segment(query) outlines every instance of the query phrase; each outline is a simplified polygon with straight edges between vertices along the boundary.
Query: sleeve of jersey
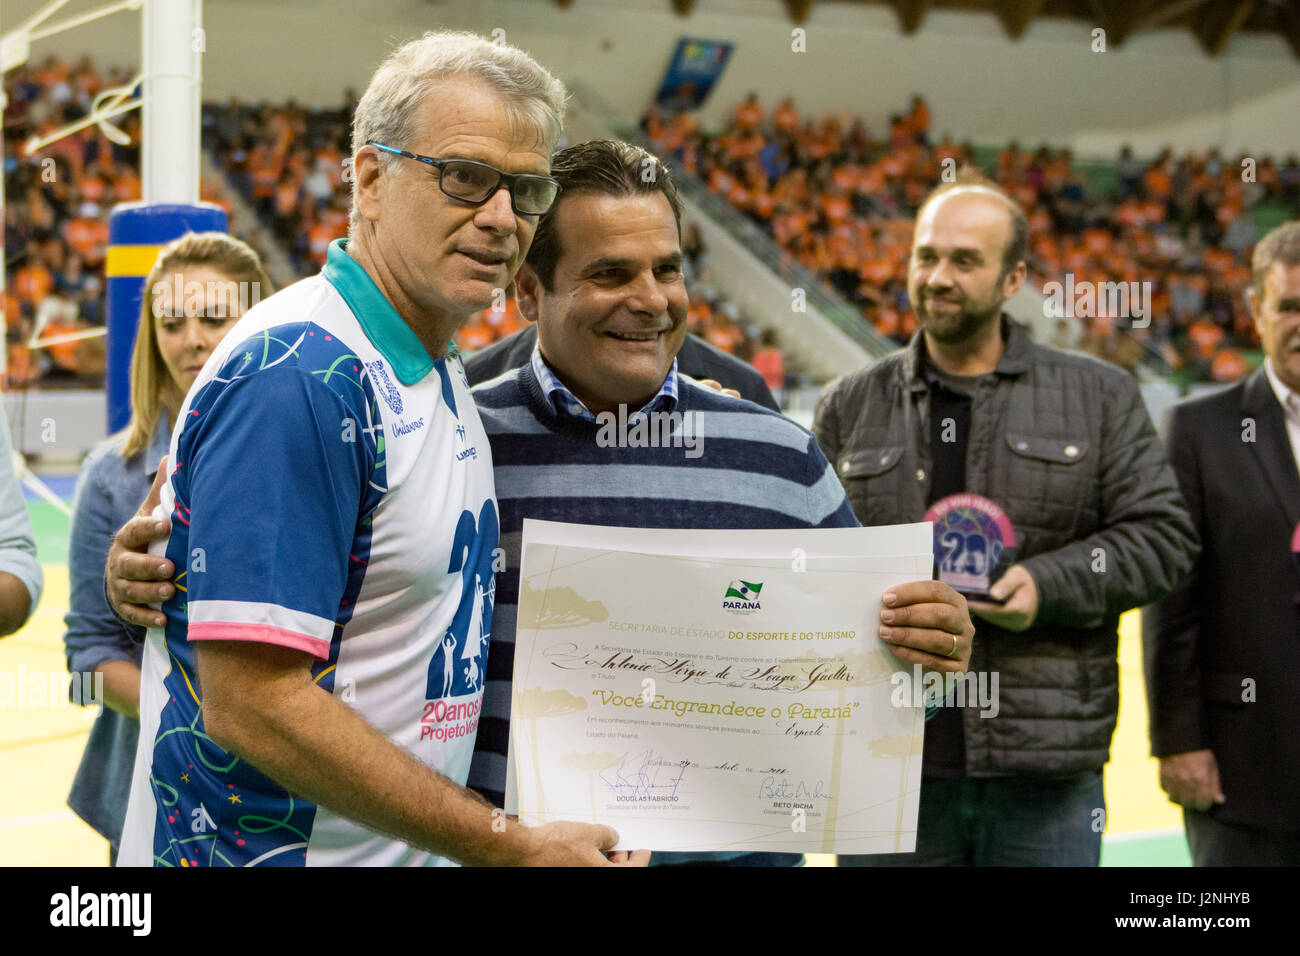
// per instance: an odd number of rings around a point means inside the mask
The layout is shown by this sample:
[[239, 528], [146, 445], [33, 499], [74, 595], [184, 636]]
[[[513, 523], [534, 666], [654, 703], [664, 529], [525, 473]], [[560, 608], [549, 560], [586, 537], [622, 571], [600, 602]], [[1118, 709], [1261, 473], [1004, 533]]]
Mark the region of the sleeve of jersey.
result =
[[364, 397], [358, 391], [356, 408], [302, 368], [292, 366], [264, 370], [232, 383], [195, 425], [202, 429], [181, 468], [188, 469], [189, 509], [187, 589], [188, 639], [257, 641], [302, 650], [321, 660], [328, 659], [341, 599], [345, 591], [361, 503], [375, 460], [362, 431]]

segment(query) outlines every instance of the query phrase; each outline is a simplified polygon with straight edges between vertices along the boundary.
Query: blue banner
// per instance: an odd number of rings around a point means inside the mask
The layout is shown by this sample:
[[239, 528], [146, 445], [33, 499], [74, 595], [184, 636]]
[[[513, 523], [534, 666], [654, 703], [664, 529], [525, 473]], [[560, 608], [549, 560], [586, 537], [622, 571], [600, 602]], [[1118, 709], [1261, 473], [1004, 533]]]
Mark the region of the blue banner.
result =
[[730, 42], [684, 38], [679, 41], [655, 101], [660, 107], [671, 112], [678, 112], [698, 109], [706, 99], [724, 70], [734, 47]]

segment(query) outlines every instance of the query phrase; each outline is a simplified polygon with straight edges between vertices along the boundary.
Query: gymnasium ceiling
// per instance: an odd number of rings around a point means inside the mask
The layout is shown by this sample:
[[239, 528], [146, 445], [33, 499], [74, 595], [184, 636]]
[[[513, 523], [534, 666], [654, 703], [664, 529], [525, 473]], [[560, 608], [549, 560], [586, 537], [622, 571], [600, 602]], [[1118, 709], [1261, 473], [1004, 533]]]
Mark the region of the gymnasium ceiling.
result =
[[[926, 16], [932, 9], [995, 14], [1011, 40], [1019, 39], [1034, 20], [1041, 18], [1064, 18], [1078, 20], [1105, 29], [1107, 43], [1119, 46], [1130, 37], [1152, 29], [1182, 28], [1191, 31], [1209, 56], [1218, 56], [1237, 32], [1278, 33], [1286, 40], [1296, 57], [1300, 59], [1300, 0], [782, 0], [793, 23], [803, 23], [817, 3], [863, 3], [893, 7], [902, 33], [911, 34], [923, 28]], [[679, 15], [687, 16], [694, 10], [697, 0], [665, 0]], [[573, 0], [554, 0], [558, 7], [571, 7]]]

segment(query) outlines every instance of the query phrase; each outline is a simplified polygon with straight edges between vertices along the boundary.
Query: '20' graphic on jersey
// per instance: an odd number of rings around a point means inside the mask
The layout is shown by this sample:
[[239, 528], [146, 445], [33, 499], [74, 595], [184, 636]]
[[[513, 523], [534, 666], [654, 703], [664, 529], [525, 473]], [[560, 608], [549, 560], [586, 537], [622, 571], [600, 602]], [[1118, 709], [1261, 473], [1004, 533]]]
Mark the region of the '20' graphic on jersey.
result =
[[459, 605], [450, 625], [439, 640], [439, 648], [431, 659], [425, 699], [434, 700], [478, 693], [483, 688], [493, 612], [495, 591], [493, 559], [499, 540], [499, 523], [494, 501], [488, 499], [483, 505], [477, 520], [470, 511], [463, 511], [457, 524], [447, 573], [461, 573], [462, 589]]

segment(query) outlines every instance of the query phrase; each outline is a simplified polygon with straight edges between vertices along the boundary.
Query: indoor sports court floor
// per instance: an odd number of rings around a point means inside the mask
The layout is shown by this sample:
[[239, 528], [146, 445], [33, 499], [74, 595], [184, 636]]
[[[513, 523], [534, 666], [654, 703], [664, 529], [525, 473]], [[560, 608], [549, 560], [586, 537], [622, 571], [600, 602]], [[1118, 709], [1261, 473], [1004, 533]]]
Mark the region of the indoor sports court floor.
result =
[[[107, 843], [68, 809], [65, 800], [93, 719], [93, 712], [59, 703], [54, 706], [0, 707], [0, 866], [59, 865], [107, 865]], [[1119, 724], [1105, 778], [1108, 815], [1101, 862], [1107, 866], [1190, 866], [1178, 809], [1167, 801], [1157, 785], [1156, 762], [1147, 755], [1146, 714], [1141, 668], [1140, 619], [1135, 611], [1122, 619], [1120, 648], [1121, 704]], [[49, 502], [28, 501], [45, 574], [45, 594], [35, 615], [24, 629], [0, 642], [0, 674], [48, 674], [66, 669], [61, 639], [68, 599], [67, 552], [68, 518]], [[60, 497], [71, 499], [72, 478], [46, 479]], [[810, 857], [811, 865], [833, 865], [833, 857]]]

